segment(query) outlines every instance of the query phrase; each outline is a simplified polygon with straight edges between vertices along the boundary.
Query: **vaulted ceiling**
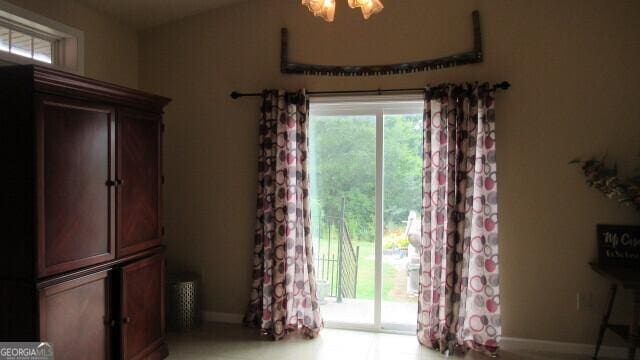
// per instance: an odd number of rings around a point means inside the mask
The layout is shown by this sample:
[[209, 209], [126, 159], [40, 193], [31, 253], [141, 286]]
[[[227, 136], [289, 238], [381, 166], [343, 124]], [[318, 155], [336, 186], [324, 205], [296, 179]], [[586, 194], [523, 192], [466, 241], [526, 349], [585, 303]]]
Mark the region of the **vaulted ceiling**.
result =
[[111, 15], [128, 25], [136, 29], [143, 29], [174, 21], [184, 17], [192, 15], [215, 8], [230, 4], [249, 0], [78, 0], [93, 8]]

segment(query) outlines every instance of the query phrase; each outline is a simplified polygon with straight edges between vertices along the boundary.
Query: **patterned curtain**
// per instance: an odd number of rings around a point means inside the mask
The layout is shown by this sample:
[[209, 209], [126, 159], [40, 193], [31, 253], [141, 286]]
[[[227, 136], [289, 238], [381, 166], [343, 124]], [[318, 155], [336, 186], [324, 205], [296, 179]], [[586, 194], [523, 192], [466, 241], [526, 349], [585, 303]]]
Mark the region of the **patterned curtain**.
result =
[[245, 324], [259, 328], [266, 334], [273, 336], [276, 340], [283, 339], [290, 331], [300, 331], [311, 337], [317, 335], [323, 325], [317, 300], [310, 227], [309, 184], [307, 169], [308, 138], [307, 100], [304, 91], [289, 94], [282, 91], [265, 91], [263, 95], [262, 116], [259, 125], [258, 190], [253, 273], [253, 283], [250, 301], [244, 320]]
[[493, 90], [487, 85], [468, 84], [461, 86], [448, 85], [426, 90], [424, 129], [423, 200], [423, 225], [418, 330], [419, 341], [426, 346], [444, 352], [456, 348], [473, 349], [492, 354], [496, 352], [501, 334], [498, 265], [498, 234], [494, 102]]

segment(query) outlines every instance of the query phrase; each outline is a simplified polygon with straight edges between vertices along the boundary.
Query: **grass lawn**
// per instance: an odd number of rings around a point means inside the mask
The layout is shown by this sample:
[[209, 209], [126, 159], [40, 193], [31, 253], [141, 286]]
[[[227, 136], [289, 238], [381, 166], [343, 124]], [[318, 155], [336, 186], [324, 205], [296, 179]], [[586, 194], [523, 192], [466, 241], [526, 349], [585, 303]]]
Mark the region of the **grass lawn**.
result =
[[[375, 247], [373, 243], [365, 242], [361, 242], [354, 245], [361, 247], [360, 248], [358, 270], [357, 298], [362, 299], [374, 299], [375, 293]], [[383, 266], [383, 285], [382, 294], [383, 300], [391, 300], [389, 297], [390, 290], [393, 288], [394, 284], [393, 280], [397, 272], [395, 268], [391, 266]]]
[[[373, 242], [360, 242], [353, 245], [360, 247], [359, 254], [358, 273], [356, 295], [357, 299], [369, 299], [373, 300], [375, 295], [375, 247]], [[394, 279], [397, 274], [397, 270], [392, 266], [383, 266], [383, 300], [394, 300], [389, 297], [389, 294], [394, 285]], [[326, 257], [330, 251], [335, 257], [335, 251], [336, 243], [333, 244], [334, 249], [329, 250], [327, 244], [329, 243], [323, 239], [320, 243], [320, 257]], [[316, 269], [317, 273], [321, 269]]]

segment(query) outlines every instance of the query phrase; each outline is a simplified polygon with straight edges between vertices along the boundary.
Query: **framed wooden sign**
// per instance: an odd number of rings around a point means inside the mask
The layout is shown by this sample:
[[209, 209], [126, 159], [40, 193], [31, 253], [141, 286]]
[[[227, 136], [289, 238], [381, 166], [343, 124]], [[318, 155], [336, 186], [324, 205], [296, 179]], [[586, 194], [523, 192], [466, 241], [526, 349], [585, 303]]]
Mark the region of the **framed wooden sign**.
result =
[[640, 226], [610, 225], [605, 225], [599, 224], [597, 227], [598, 252], [600, 265], [611, 265], [637, 267], [640, 268]]

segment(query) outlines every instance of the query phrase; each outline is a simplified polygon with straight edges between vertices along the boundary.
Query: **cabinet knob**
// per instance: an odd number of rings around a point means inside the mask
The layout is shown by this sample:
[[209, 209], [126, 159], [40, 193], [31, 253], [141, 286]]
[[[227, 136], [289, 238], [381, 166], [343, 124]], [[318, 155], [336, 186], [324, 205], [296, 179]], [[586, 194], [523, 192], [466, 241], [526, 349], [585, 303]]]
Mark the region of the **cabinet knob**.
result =
[[116, 180], [107, 180], [105, 184], [109, 187], [115, 187], [119, 186], [123, 184], [123, 180], [119, 179], [114, 179]]
[[123, 323], [126, 324], [130, 323], [131, 322], [131, 318], [130, 317], [127, 317], [123, 318]]

